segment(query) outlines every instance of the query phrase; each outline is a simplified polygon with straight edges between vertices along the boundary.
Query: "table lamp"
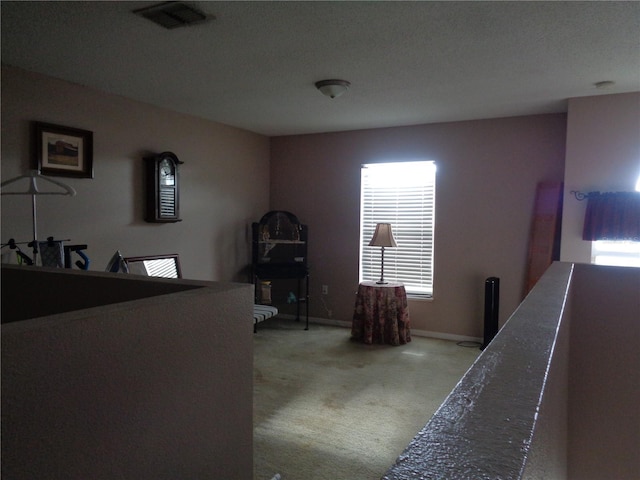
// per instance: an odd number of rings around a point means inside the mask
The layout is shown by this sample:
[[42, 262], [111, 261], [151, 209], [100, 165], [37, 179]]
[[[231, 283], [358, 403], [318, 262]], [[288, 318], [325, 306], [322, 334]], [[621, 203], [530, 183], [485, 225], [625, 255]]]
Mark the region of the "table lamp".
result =
[[369, 243], [369, 246], [381, 246], [381, 275], [380, 280], [375, 283], [380, 284], [384, 284], [389, 283], [384, 280], [384, 255], [385, 247], [397, 247], [397, 245], [392, 232], [391, 224], [387, 223], [378, 223], [372, 239]]

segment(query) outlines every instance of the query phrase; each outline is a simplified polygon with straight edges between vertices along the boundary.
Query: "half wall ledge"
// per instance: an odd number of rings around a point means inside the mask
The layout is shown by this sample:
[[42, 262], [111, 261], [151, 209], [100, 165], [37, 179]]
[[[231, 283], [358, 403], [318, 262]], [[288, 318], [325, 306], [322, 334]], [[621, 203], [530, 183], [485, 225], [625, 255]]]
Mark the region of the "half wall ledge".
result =
[[252, 474], [252, 408], [253, 334], [249, 325], [253, 302], [252, 285], [170, 279], [64, 269], [2, 266], [2, 308], [12, 321], [3, 324], [1, 333], [2, 371], [2, 478], [92, 479], [136, 478], [141, 480], [165, 478], [250, 478]]
[[[554, 425], [556, 421], [541, 422], [542, 413], [558, 420], [553, 436], [555, 442], [550, 451], [545, 451], [543, 468], [551, 475], [542, 478], [566, 478], [566, 401], [567, 351], [556, 354], [558, 344], [568, 341], [568, 323], [565, 312], [573, 269], [573, 264], [554, 263], [548, 270], [446, 399], [423, 429], [417, 435], [384, 476], [382, 480], [428, 479], [445, 478], [449, 480], [506, 478], [513, 479], [527, 478], [525, 473], [536, 471], [540, 467], [526, 464], [539, 458], [534, 451], [535, 436], [544, 434], [536, 431], [537, 424]], [[559, 384], [560, 391], [552, 409], [543, 405], [543, 395], [547, 385]]]

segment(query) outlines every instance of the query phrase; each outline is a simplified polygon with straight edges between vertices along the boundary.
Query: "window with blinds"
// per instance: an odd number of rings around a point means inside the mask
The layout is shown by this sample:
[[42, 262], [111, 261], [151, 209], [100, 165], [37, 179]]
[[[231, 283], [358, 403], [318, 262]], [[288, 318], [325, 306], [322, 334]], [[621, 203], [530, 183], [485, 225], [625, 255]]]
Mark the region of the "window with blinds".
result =
[[433, 253], [435, 202], [435, 183], [436, 167], [433, 161], [377, 163], [363, 165], [361, 171], [360, 271], [360, 281], [380, 279], [381, 270], [381, 247], [368, 247], [377, 223], [390, 223], [398, 247], [385, 247], [384, 258], [384, 280], [402, 282], [405, 286], [408, 295], [414, 297], [431, 297], [433, 293]]
[[634, 267], [640, 267], [640, 242], [624, 241], [602, 241], [592, 241], [592, 263], [599, 265], [621, 266]]
[[[640, 268], [640, 242], [636, 241], [612, 240], [598, 240], [592, 242], [591, 263], [599, 265], [622, 266], [635, 267]], [[640, 175], [635, 183], [635, 191], [640, 192]]]

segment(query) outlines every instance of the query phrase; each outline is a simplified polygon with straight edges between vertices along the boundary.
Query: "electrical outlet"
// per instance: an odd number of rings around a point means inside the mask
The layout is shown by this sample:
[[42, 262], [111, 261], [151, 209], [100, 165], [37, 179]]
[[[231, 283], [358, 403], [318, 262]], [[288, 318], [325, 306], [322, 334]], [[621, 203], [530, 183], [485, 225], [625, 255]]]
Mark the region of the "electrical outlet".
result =
[[322, 295], [328, 295], [328, 285], [322, 285]]

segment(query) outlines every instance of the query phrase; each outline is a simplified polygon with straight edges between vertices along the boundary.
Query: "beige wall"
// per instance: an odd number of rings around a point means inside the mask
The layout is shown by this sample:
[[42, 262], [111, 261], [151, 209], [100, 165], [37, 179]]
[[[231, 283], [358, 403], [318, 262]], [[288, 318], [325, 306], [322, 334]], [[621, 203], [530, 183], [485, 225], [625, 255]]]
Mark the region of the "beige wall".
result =
[[[368, 162], [406, 160], [433, 160], [437, 163], [434, 301], [410, 301], [412, 329], [465, 336], [482, 337], [484, 280], [490, 276], [501, 277], [501, 324], [510, 315], [522, 299], [529, 233], [537, 183], [543, 181], [563, 181], [566, 115], [556, 114], [325, 134], [273, 138], [271, 158], [271, 208], [291, 211], [309, 226], [309, 258], [311, 274], [311, 315], [326, 318], [330, 309], [335, 320], [351, 321], [358, 281], [360, 165]], [[329, 295], [321, 302], [321, 284], [329, 285]]]
[[591, 263], [591, 242], [582, 241], [582, 231], [586, 201], [578, 202], [569, 192], [575, 190], [585, 193], [592, 191], [633, 191], [637, 180], [640, 175], [640, 92], [569, 99], [565, 178], [565, 199], [563, 212], [561, 261]]
[[[37, 198], [38, 236], [42, 240], [49, 236], [70, 240], [72, 244], [87, 244], [92, 270], [104, 270], [112, 254], [118, 249], [126, 256], [168, 253], [180, 253], [183, 275], [187, 278], [206, 280], [248, 281], [246, 267], [250, 261], [250, 223], [268, 210], [269, 170], [269, 138], [253, 133], [169, 111], [51, 78], [2, 66], [2, 181], [25, 173], [30, 167], [30, 121], [40, 121], [89, 130], [94, 134], [94, 179], [59, 178], [77, 190], [77, 196], [41, 196]], [[144, 203], [142, 158], [145, 154], [172, 150], [184, 163], [181, 167], [181, 222], [173, 224], [150, 224], [143, 221]], [[2, 196], [2, 243], [13, 237], [18, 241], [32, 239], [30, 196]]]
[[[253, 291], [250, 285], [149, 278], [118, 274], [10, 266], [2, 268], [3, 304], [19, 305], [48, 299], [49, 315], [2, 325], [2, 478], [21, 479], [194, 479], [213, 478], [244, 480], [252, 477], [252, 356], [251, 300]], [[51, 285], [42, 295], [33, 286]]]
[[[29, 123], [34, 119], [94, 131], [95, 179], [63, 179], [78, 191], [77, 197], [38, 197], [38, 229], [41, 240], [51, 235], [88, 245], [93, 270], [103, 270], [116, 248], [129, 256], [157, 253], [180, 253], [184, 277], [204, 280], [247, 281], [250, 258], [250, 224], [271, 209], [290, 210], [310, 227], [311, 316], [350, 322], [358, 278], [359, 169], [362, 162], [427, 159], [438, 163], [436, 231], [435, 295], [433, 301], [410, 301], [413, 329], [438, 335], [482, 337], [484, 279], [490, 276], [501, 277], [501, 325], [522, 299], [528, 241], [536, 184], [541, 181], [562, 181], [565, 174], [565, 142], [567, 155], [565, 190], [630, 188], [621, 182], [638, 176], [640, 152], [638, 102], [640, 93], [571, 99], [568, 116], [557, 114], [300, 136], [268, 138], [245, 131], [166, 110], [9, 67], [2, 67], [2, 181], [26, 172], [30, 167]], [[142, 155], [165, 150], [174, 151], [182, 161], [182, 222], [175, 224], [148, 224], [143, 221]], [[2, 241], [31, 239], [30, 197], [2, 196]], [[585, 203], [565, 198], [562, 260], [585, 261], [583, 241], [577, 239], [576, 222], [581, 222]], [[604, 183], [579, 178], [591, 172], [610, 179]], [[329, 285], [329, 296], [320, 296], [322, 284]]]
[[570, 349], [569, 404], [568, 414], [569, 428], [568, 456], [569, 460], [569, 478], [577, 480], [599, 480], [605, 478], [624, 480], [634, 480], [640, 477], [640, 458], [637, 453], [640, 442], [640, 409], [637, 402], [640, 397], [640, 349], [640, 269], [583, 265], [576, 265], [575, 278], [572, 283], [573, 304]]

